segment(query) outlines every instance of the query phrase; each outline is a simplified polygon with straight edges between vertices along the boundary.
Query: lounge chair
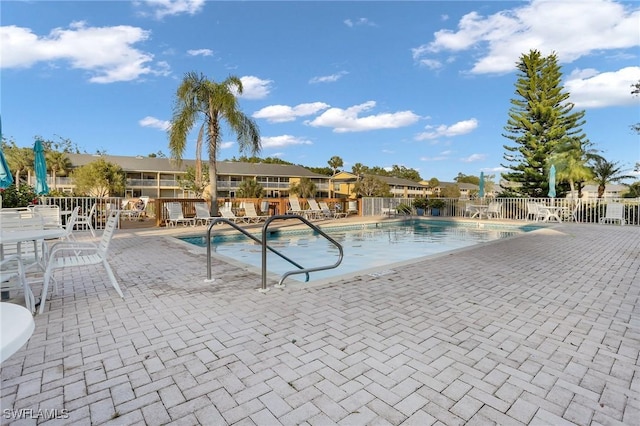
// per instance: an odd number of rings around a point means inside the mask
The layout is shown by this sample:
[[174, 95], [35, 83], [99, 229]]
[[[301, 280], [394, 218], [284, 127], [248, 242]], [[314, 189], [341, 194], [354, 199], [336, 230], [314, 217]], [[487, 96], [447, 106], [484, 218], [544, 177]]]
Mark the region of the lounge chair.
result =
[[339, 218], [346, 217], [348, 213], [344, 212], [341, 212], [337, 210], [331, 210], [327, 203], [325, 202], [319, 202], [319, 205], [322, 210], [323, 214], [326, 218]]
[[177, 226], [180, 222], [185, 226], [190, 225], [195, 227], [195, 218], [185, 218], [182, 209], [181, 203], [177, 202], [170, 202], [165, 204], [166, 209], [169, 217], [165, 220], [166, 226]]
[[305, 214], [308, 219], [320, 219], [325, 218], [325, 216], [321, 208], [315, 199], [311, 198], [307, 199], [307, 201], [309, 205], [309, 209], [305, 211]]
[[[99, 245], [92, 242], [82, 242], [82, 243], [67, 241], [58, 242], [52, 245], [44, 276], [44, 281], [40, 305], [39, 313], [43, 314], [49, 284], [56, 269], [64, 269], [72, 267], [81, 267], [102, 264], [112, 285], [120, 297], [124, 298], [123, 294], [110, 266], [107, 261], [107, 254], [110, 243], [119, 221], [120, 210], [110, 211]], [[54, 288], [58, 287], [54, 279]]]
[[195, 202], [194, 205], [196, 215], [194, 219], [195, 219], [195, 224], [207, 225], [218, 217], [210, 216], [209, 206], [204, 202]]
[[232, 210], [224, 208], [220, 209], [220, 211], [222, 217], [234, 223], [246, 223], [247, 221], [244, 216], [236, 216], [233, 212]]
[[131, 221], [141, 219], [146, 213], [146, 208], [149, 201], [149, 196], [141, 196], [138, 201], [134, 204], [133, 208], [127, 209], [129, 204], [129, 200], [123, 200], [122, 207], [121, 217], [127, 218]]
[[299, 200], [297, 197], [289, 197], [289, 205], [290, 207], [288, 211], [287, 209], [287, 214], [293, 214], [300, 215], [304, 216], [306, 214], [306, 210], [303, 210], [300, 205]]
[[606, 204], [606, 209], [605, 216], [600, 218], [599, 222], [602, 224], [610, 221], [615, 222], [619, 222], [621, 226], [626, 224], [624, 217], [624, 204], [615, 202], [610, 202]]
[[270, 216], [264, 215], [259, 215], [256, 210], [254, 204], [250, 202], [246, 202], [244, 206], [245, 214], [243, 217], [248, 222], [258, 223], [258, 222], [266, 220]]

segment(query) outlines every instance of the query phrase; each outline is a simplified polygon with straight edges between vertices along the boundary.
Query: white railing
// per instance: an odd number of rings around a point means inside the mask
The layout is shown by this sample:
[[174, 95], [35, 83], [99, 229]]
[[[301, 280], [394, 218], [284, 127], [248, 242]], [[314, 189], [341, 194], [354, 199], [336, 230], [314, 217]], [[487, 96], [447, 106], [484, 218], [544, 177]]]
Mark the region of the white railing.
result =
[[[500, 212], [503, 219], [526, 221], [532, 219], [527, 217], [527, 203], [534, 202], [560, 207], [565, 220], [581, 223], [599, 223], [601, 217], [605, 216], [607, 203], [624, 203], [625, 218], [626, 224], [640, 226], [640, 198], [596, 199], [582, 199], [578, 201], [570, 199], [530, 198], [502, 198], [479, 200], [447, 199], [442, 198], [445, 207], [438, 209], [438, 215], [444, 217], [465, 217], [466, 203], [481, 204], [487, 204], [491, 201], [502, 203]], [[363, 205], [363, 216], [381, 216], [390, 209], [397, 209], [399, 205], [407, 205], [411, 207], [411, 214], [416, 215], [418, 210], [412, 207], [413, 198], [380, 198], [368, 197], [362, 199]], [[430, 216], [434, 215], [433, 209], [427, 208], [423, 214]]]

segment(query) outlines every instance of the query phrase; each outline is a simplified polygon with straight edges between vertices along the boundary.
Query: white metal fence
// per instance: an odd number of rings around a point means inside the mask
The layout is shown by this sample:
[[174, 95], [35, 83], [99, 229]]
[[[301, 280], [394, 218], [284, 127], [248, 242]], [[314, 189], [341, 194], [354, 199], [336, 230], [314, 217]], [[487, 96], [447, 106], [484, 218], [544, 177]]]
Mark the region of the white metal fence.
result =
[[[582, 223], [599, 223], [601, 218], [605, 216], [607, 203], [621, 203], [625, 206], [624, 211], [625, 224], [640, 226], [640, 198], [598, 199], [580, 199], [580, 201], [569, 199], [531, 198], [497, 198], [490, 200], [501, 203], [500, 213], [503, 219], [527, 221], [527, 203], [535, 202], [562, 207], [563, 216], [564, 220]], [[418, 210], [412, 207], [413, 198], [362, 198], [362, 216], [382, 216], [390, 209], [397, 209], [401, 205], [411, 206], [411, 214], [416, 215]], [[444, 217], [464, 217], [467, 203], [480, 204], [488, 204], [489, 200], [478, 200], [446, 199], [442, 198], [445, 207], [438, 209], [437, 215]], [[434, 215], [433, 209], [427, 208], [423, 214], [430, 216]]]

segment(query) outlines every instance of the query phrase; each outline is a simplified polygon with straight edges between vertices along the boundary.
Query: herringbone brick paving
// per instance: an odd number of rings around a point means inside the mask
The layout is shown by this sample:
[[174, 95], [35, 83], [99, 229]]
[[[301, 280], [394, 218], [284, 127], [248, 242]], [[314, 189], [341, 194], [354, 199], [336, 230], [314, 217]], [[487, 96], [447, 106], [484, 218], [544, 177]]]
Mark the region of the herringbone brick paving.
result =
[[[320, 286], [293, 285], [259, 294], [260, 277], [224, 263], [214, 263], [215, 283], [206, 283], [205, 256], [154, 232], [120, 231], [114, 240], [110, 260], [126, 296], [123, 301], [115, 293], [99, 268], [94, 274], [73, 270], [57, 276], [63, 287], [36, 319], [36, 331], [27, 345], [1, 366], [3, 424], [126, 424], [349, 425], [372, 424], [410, 425], [509, 424], [637, 424], [640, 414], [640, 307], [640, 228], [630, 227], [564, 224], [554, 228], [421, 261], [378, 276], [365, 275]], [[68, 418], [34, 420], [9, 414], [25, 410], [68, 410]]]

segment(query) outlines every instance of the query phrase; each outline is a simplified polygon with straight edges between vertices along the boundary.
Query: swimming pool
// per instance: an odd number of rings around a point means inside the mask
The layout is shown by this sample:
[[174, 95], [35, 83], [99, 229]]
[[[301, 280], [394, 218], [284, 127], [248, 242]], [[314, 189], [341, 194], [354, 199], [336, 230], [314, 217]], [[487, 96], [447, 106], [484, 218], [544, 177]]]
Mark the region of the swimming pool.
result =
[[[514, 226], [471, 222], [440, 222], [415, 220], [413, 221], [321, 228], [344, 247], [344, 259], [338, 268], [310, 273], [310, 281], [314, 281], [362, 271], [365, 274], [367, 269], [383, 267], [481, 243], [514, 236], [538, 228], [530, 225]], [[308, 229], [299, 231], [275, 230], [269, 232], [269, 245], [305, 268], [319, 267], [335, 263], [338, 257], [338, 249], [321, 236]], [[260, 269], [262, 250], [260, 245], [239, 234], [217, 235], [212, 238], [212, 252], [238, 262]], [[276, 255], [268, 252], [267, 262], [268, 272], [280, 275], [296, 268]], [[181, 237], [180, 240], [202, 247], [206, 247], [206, 238], [202, 236]], [[289, 278], [299, 281], [305, 281], [305, 274], [296, 274]]]

